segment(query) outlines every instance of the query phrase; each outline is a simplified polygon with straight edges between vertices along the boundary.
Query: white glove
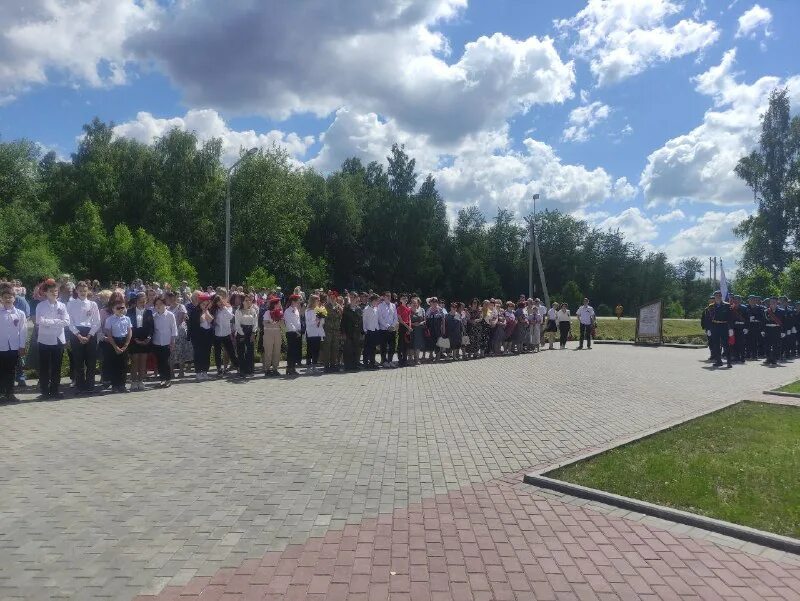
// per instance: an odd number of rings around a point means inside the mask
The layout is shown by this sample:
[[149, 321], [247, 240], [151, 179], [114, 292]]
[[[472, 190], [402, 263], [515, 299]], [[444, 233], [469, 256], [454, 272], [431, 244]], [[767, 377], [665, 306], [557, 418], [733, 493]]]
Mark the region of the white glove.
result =
[[729, 329], [728, 331], [728, 335], [729, 337], [734, 335], [734, 331], [733, 329]]
[[791, 331], [794, 335], [795, 333], [796, 335], [797, 331], [796, 327], [793, 327]]
[[743, 334], [746, 335], [748, 334], [748, 329], [744, 328], [746, 329], [743, 329]]
[[781, 338], [785, 338], [786, 336], [786, 334], [785, 333], [781, 333]]
[[707, 336], [711, 337], [709, 336], [711, 336], [711, 331], [709, 330], [706, 331]]
[[761, 333], [762, 338], [763, 337], [765, 337], [765, 333], [763, 330]]

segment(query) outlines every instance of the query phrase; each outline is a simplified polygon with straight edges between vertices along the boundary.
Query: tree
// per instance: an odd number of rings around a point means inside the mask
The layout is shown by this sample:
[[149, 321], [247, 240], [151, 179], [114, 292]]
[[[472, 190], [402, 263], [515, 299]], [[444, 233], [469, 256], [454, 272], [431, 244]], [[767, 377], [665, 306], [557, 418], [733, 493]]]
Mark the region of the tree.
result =
[[134, 257], [134, 237], [127, 225], [123, 224], [115, 226], [111, 235], [108, 239], [108, 248], [106, 253], [107, 261], [106, 272], [110, 279], [118, 281], [129, 281], [135, 278]]
[[784, 293], [792, 299], [800, 299], [800, 259], [794, 259], [789, 265], [785, 273], [785, 280], [783, 288]]
[[665, 317], [670, 318], [684, 318], [685, 314], [683, 307], [679, 301], [675, 300], [668, 304], [667, 304], [665, 312]]
[[568, 307], [573, 311], [580, 305], [583, 303], [584, 296], [581, 292], [579, 286], [574, 281], [570, 280], [564, 286], [561, 292], [562, 302], [567, 303]]
[[194, 289], [198, 287], [199, 283], [198, 272], [185, 255], [182, 245], [177, 244], [172, 254], [173, 268], [173, 272], [175, 279], [175, 288], [181, 281], [187, 281], [188, 285]]
[[81, 277], [106, 279], [105, 266], [106, 261], [105, 254], [108, 244], [106, 232], [97, 206], [87, 199], [79, 206], [71, 224], [63, 225], [59, 228], [57, 247], [61, 250], [62, 265], [68, 272], [77, 274]]
[[758, 148], [740, 160], [735, 170], [737, 175], [752, 189], [758, 212], [740, 224], [734, 231], [745, 240], [744, 254], [741, 264], [748, 269], [758, 266], [767, 267], [773, 274], [783, 271], [797, 246], [798, 240], [796, 235], [789, 237], [790, 227], [800, 224], [800, 213], [796, 204], [792, 202], [792, 189], [796, 189], [800, 151], [800, 137], [795, 133], [800, 127], [800, 121], [790, 121], [790, 104], [787, 89], [773, 91], [770, 96], [768, 109], [761, 117], [762, 130]]
[[781, 289], [774, 275], [765, 267], [758, 266], [748, 270], [740, 270], [733, 284], [733, 290], [738, 294], [743, 295], [756, 294], [762, 297], [780, 294]]
[[277, 285], [276, 279], [261, 266], [257, 266], [245, 279], [245, 285], [252, 288], [257, 289], [265, 288], [269, 290], [274, 289]]
[[13, 266], [15, 277], [17, 277], [28, 285], [32, 285], [42, 278], [55, 277], [60, 272], [58, 259], [51, 249], [47, 236], [40, 234], [28, 234], [23, 238]]

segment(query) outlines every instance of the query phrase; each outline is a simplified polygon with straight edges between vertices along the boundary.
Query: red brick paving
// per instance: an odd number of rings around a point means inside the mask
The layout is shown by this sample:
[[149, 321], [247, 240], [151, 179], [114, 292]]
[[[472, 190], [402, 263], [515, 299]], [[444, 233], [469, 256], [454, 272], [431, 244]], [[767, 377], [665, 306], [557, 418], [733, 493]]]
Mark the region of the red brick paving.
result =
[[461, 489], [325, 535], [242, 564], [239, 568], [220, 569], [212, 578], [195, 577], [184, 587], [168, 587], [156, 596], [139, 596], [133, 601], [296, 601], [403, 601], [626, 600], [630, 599], [677, 600], [800, 600], [800, 566], [775, 561], [697, 539], [542, 496], [533, 488], [520, 485], [515, 477]]

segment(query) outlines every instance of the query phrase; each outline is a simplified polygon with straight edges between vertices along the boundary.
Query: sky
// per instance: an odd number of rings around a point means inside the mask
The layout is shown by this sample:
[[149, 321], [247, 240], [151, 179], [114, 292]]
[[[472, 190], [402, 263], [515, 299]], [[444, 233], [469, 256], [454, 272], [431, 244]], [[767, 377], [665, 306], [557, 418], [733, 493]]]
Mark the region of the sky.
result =
[[536, 206], [573, 214], [602, 229], [618, 230], [648, 251], [665, 251], [670, 259], [719, 256], [732, 274], [743, 247], [731, 229], [755, 210], [752, 194], [733, 171], [739, 158], [757, 146], [761, 115], [773, 88], [788, 87], [794, 113], [800, 102], [800, 36], [800, 3], [795, 0], [479, 0], [237, 0], [0, 0], [0, 140], [27, 138], [67, 160], [77, 146], [82, 126], [96, 116], [115, 125], [115, 134], [149, 142], [174, 126], [196, 132], [200, 140], [222, 138], [226, 164], [234, 162], [243, 148], [283, 145], [297, 164], [330, 173], [347, 157], [384, 161], [393, 142], [404, 144], [422, 174], [433, 174], [452, 219], [463, 206], [478, 205], [490, 219], [500, 206], [522, 217], [531, 212], [533, 193], [541, 196]]

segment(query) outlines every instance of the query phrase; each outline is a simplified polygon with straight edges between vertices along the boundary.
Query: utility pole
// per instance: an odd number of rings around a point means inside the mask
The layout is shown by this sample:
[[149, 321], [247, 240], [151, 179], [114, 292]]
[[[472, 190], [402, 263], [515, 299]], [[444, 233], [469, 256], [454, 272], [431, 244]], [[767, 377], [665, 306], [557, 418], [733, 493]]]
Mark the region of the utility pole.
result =
[[534, 252], [536, 259], [538, 268], [546, 307], [550, 306], [548, 290], [546, 284], [545, 276], [542, 265], [540, 251], [538, 244], [538, 240], [535, 227], [536, 207], [536, 202], [539, 198], [539, 194], [533, 194], [533, 214], [525, 219], [529, 226], [530, 230], [529, 259], [529, 297], [533, 295], [533, 270], [532, 265]]

